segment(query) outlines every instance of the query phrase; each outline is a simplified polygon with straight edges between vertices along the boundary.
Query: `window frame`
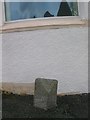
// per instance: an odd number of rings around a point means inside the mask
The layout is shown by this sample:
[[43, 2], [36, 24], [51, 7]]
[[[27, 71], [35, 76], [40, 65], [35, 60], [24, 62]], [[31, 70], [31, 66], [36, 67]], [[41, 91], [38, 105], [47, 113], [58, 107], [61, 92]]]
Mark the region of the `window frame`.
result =
[[[30, 26], [29, 24], [29, 29], [31, 27], [32, 30], [34, 30], [32, 28], [34, 27], [35, 28], [36, 26], [36, 29], [39, 29], [37, 28], [42, 26], [43, 27], [49, 26], [47, 23], [50, 21], [51, 21], [50, 27], [51, 26], [53, 26], [55, 27], [55, 23], [54, 25], [52, 24], [54, 23], [57, 21], [58, 22], [59, 21], [58, 25], [59, 24], [61, 26], [70, 25], [71, 20], [76, 19], [76, 23], [74, 20], [72, 24], [71, 22], [71, 25], [86, 24], [86, 19], [88, 19], [87, 15], [88, 13], [87, 14], [87, 9], [85, 9], [88, 3], [89, 2], [80, 2], [80, 0], [77, 0], [78, 4], [78, 16], [70, 16], [56, 17], [51, 17], [41, 18], [37, 18], [33, 19], [35, 18], [31, 19], [23, 19], [11, 21], [6, 21], [5, 18], [5, 9], [4, 2], [6, 1], [2, 2], [2, 16], [3, 14], [2, 19], [2, 31], [9, 31], [9, 29], [9, 26], [7, 30], [7, 24], [8, 26], [12, 24], [13, 25], [15, 26], [15, 24], [19, 24], [19, 22], [21, 27], [21, 22], [23, 24], [24, 23], [28, 23], [28, 25], [31, 21], [32, 23], [32, 25]], [[62, 21], [61, 23], [59, 22], [63, 20], [65, 20], [65, 21], [62, 25]], [[34, 23], [38, 25], [35, 26], [33, 26], [33, 25]], [[19, 30], [19, 28], [18, 26], [17, 28], [18, 30], [16, 30], [17, 32]], [[82, 20], [85, 20], [85, 22], [82, 22]], [[40, 25], [40, 21], [41, 22], [41, 26], [38, 26]], [[25, 27], [24, 25], [25, 30], [27, 27], [28, 26]], [[20, 29], [21, 29], [24, 27], [22, 26]], [[11, 31], [15, 31], [14, 30], [10, 30]], [[44, 22], [46, 22], [46, 23], [45, 25]], [[66, 21], [68, 20], [68, 22]], [[69, 24], [67, 23], [69, 22]], [[13, 27], [12, 29], [14, 29]], [[1, 32], [1, 28], [0, 30]], [[70, 23], [69, 21], [70, 20]], [[56, 25], [57, 27], [57, 24]]]

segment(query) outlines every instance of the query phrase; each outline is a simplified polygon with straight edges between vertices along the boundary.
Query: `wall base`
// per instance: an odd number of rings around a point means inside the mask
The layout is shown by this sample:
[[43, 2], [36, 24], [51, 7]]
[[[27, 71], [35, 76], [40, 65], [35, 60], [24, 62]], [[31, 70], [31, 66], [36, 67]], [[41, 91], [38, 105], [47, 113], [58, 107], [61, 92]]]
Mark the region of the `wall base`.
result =
[[[0, 83], [0, 92], [4, 92], [8, 94], [9, 93], [17, 94], [22, 95], [34, 95], [34, 88], [35, 84], [33, 83]], [[56, 95], [65, 96], [63, 95], [68, 95], [81, 94], [80, 92], [67, 92], [63, 93], [59, 93]]]

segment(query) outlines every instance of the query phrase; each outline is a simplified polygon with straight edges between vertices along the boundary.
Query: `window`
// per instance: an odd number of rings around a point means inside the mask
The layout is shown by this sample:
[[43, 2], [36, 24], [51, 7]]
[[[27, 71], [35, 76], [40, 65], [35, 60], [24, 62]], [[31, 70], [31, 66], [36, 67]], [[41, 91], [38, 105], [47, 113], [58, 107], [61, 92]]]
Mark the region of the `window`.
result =
[[[88, 13], [88, 2], [80, 2], [80, 0], [44, 0], [45, 1], [59, 1], [57, 2], [19, 2], [22, 0], [4, 0], [4, 2], [1, 2], [0, 5], [0, 15], [1, 23], [0, 21], [1, 26], [0, 28], [0, 32], [7, 32], [24, 31], [29, 30], [46, 29], [57, 28], [66, 26], [75, 25], [87, 25]], [[7, 2], [9, 1], [18, 1], [16, 2]], [[36, 1], [42, 1], [40, 0], [33, 0]], [[73, 1], [75, 2], [72, 2]], [[65, 17], [62, 17], [63, 16]]]
[[24, 19], [33, 19], [37, 18], [52, 17], [70, 16], [78, 16], [78, 6], [77, 2], [69, 2], [72, 0], [66, 0], [64, 3], [63, 0], [58, 0], [60, 1], [58, 2], [5, 2], [5, 21], [12, 21]]

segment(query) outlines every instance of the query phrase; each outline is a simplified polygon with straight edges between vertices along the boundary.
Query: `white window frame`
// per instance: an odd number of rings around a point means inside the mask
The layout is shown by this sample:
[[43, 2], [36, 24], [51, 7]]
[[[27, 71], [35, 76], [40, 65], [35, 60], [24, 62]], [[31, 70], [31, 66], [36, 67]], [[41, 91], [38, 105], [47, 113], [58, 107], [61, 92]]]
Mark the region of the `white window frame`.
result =
[[[29, 24], [29, 28], [28, 26], [29, 29], [31, 25], [31, 29], [32, 29], [34, 25], [34, 29], [36, 24], [36, 28], [37, 27], [40, 25], [45, 26], [43, 27], [50, 25], [48, 24], [49, 22], [51, 27], [51, 25], [54, 26], [55, 26], [55, 23], [57, 27], [59, 25], [63, 26], [66, 25], [70, 25], [70, 21], [72, 25], [73, 24], [77, 24], [79, 23], [80, 25], [80, 20], [82, 25], [83, 24], [85, 23], [83, 22], [82, 21], [83, 20], [87, 20], [88, 18], [88, 2], [80, 2], [80, 0], [77, 0], [78, 4], [78, 14], [80, 15], [76, 16], [71, 16], [57, 17], [42, 18], [29, 19], [25, 19], [12, 21], [7, 21], [9, 22], [5, 21], [5, 13], [4, 2], [1, 2], [2, 10], [2, 18], [1, 16], [2, 20], [2, 24], [3, 28], [5, 28], [4, 26], [8, 25], [8, 28], [6, 27], [8, 29], [12, 22], [12, 26], [14, 25], [14, 27], [11, 27], [13, 29], [14, 28], [16, 24], [18, 24], [17, 26], [20, 24], [20, 26], [22, 26], [20, 29], [24, 28], [22, 27], [23, 23], [28, 24]], [[26, 28], [24, 24], [24, 26], [25, 30], [27, 27], [26, 25]], [[19, 31], [19, 27], [17, 27], [17, 28]], [[35, 22], [35, 25], [34, 24]]]

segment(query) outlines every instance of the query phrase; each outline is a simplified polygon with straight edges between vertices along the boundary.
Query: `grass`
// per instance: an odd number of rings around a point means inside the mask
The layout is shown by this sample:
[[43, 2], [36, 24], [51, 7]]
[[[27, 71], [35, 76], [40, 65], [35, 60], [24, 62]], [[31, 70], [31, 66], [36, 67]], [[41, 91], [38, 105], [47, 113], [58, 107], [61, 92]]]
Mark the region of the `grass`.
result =
[[23, 96], [12, 94], [4, 94], [6, 93], [2, 94], [2, 118], [88, 118], [88, 94], [74, 95], [58, 96], [57, 97], [57, 107], [53, 109], [47, 110], [47, 111], [37, 108], [36, 109], [33, 105], [33, 101], [34, 97], [31, 95], [21, 95]]

